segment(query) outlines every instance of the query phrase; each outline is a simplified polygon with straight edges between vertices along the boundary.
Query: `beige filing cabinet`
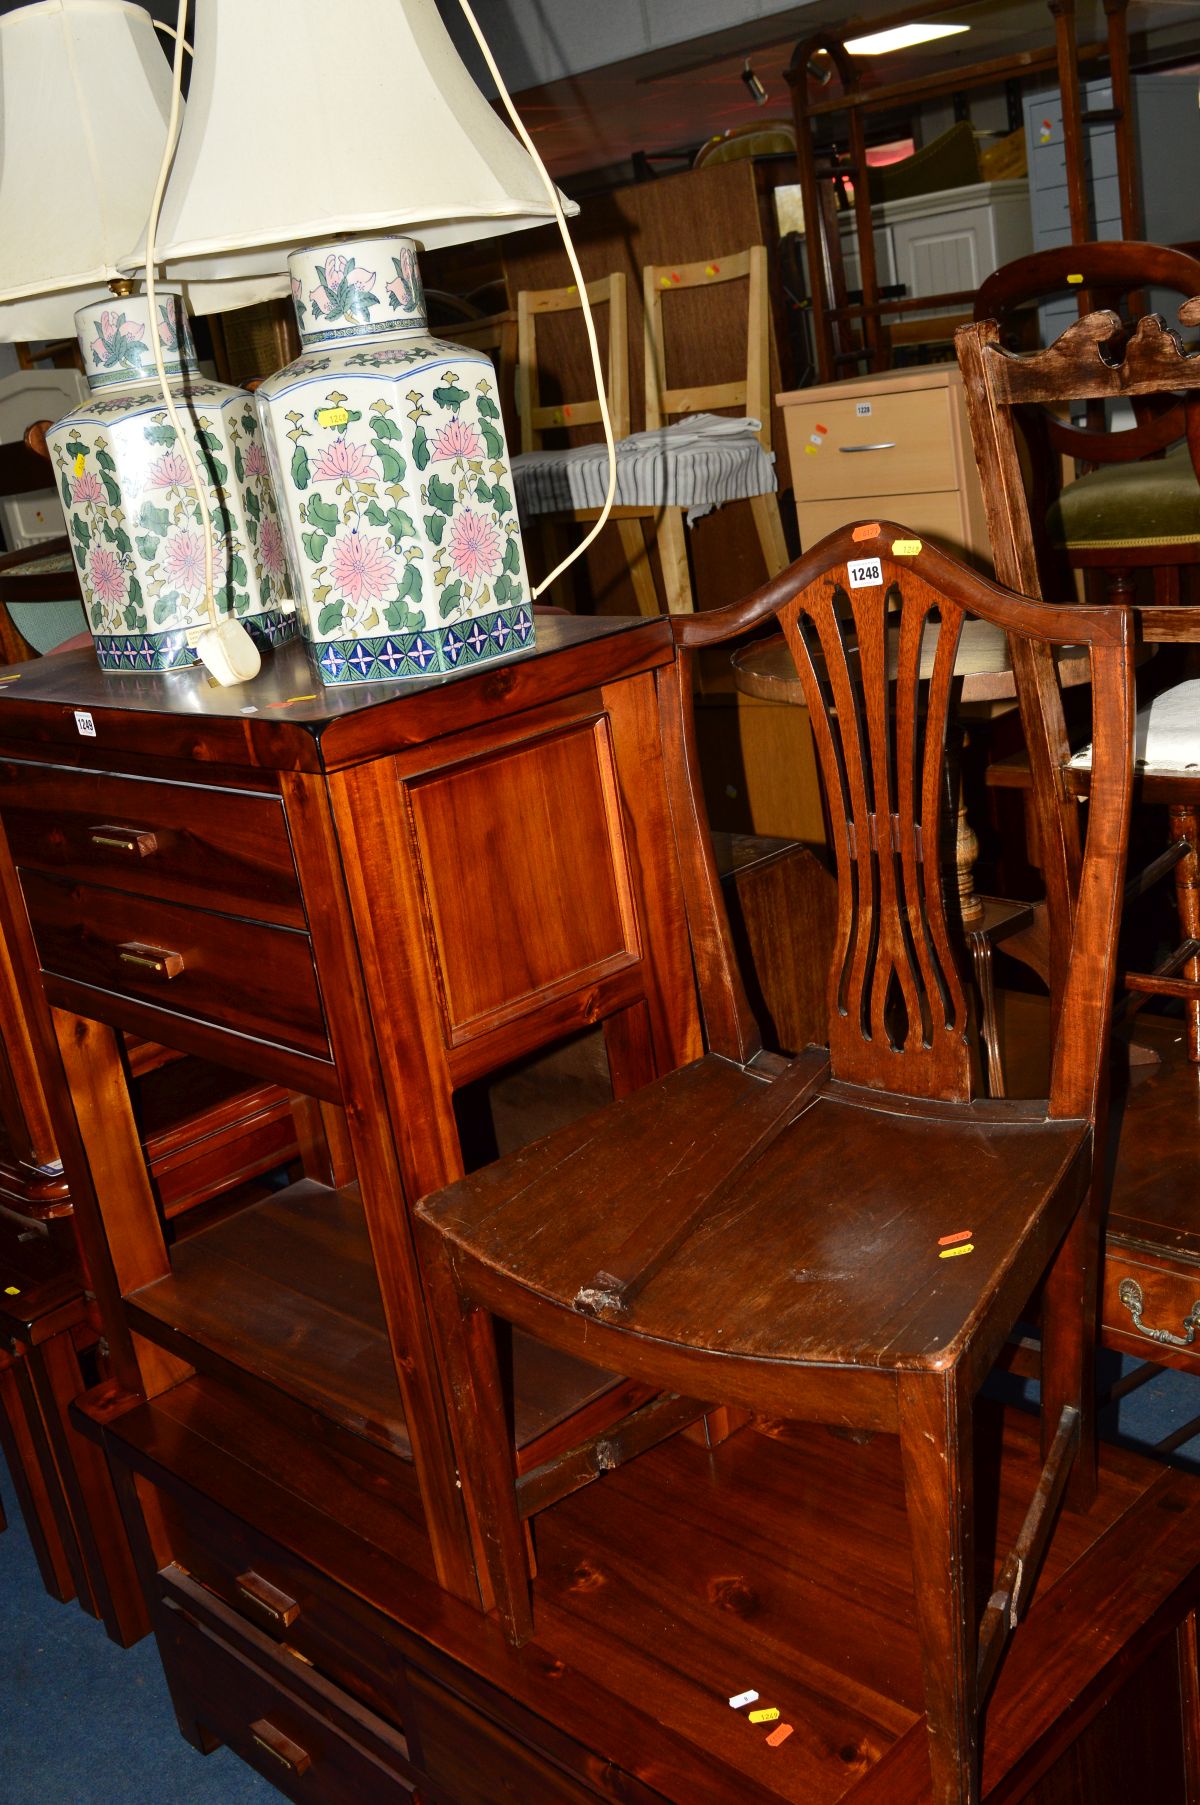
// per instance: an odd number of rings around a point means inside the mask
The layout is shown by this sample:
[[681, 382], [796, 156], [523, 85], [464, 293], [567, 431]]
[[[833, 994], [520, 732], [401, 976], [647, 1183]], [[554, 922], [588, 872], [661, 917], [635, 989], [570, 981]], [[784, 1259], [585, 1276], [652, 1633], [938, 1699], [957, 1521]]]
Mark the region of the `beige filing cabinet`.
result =
[[925, 535], [940, 545], [991, 572], [991, 558], [959, 371], [955, 364], [925, 366], [856, 378], [779, 395], [787, 436], [801, 544], [807, 551], [829, 532], [853, 520], [887, 519]]

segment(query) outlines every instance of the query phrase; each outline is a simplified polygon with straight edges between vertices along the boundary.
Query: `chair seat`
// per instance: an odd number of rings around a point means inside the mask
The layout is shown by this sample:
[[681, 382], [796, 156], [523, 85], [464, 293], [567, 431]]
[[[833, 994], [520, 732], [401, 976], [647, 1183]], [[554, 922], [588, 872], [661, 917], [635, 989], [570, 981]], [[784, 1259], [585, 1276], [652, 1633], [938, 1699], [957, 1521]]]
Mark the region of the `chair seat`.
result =
[[1156, 460], [1106, 465], [1068, 484], [1047, 512], [1047, 527], [1052, 542], [1068, 550], [1099, 550], [1188, 543], [1200, 539], [1200, 488], [1185, 444]]
[[[1171, 774], [1195, 772], [1200, 780], [1200, 680], [1188, 680], [1164, 691], [1136, 714], [1134, 737], [1134, 766], [1141, 772]], [[1070, 768], [1091, 770], [1092, 750], [1090, 745], [1071, 758]]]
[[[617, 443], [616, 506], [687, 508], [689, 523], [718, 505], [773, 492], [777, 487], [772, 457], [757, 439], [760, 421], [699, 414], [667, 427], [628, 436]], [[601, 442], [562, 450], [540, 450], [523, 453], [513, 460], [512, 471], [519, 508], [528, 515], [600, 508], [604, 503], [608, 480], [607, 448]]]
[[[1013, 1320], [1078, 1205], [1090, 1131], [1079, 1122], [1030, 1118], [1036, 1106], [983, 1102], [968, 1107], [901, 1101], [842, 1085], [821, 1084], [812, 1103], [702, 1215], [698, 1227], [627, 1307], [600, 1318], [623, 1329], [622, 1346], [635, 1354], [639, 1338], [728, 1361], [939, 1369], [952, 1364], [1005, 1292]], [[653, 1205], [657, 1224], [733, 1169], [756, 1135], [738, 1116], [763, 1081], [712, 1054], [626, 1100], [422, 1201], [418, 1213], [489, 1276], [489, 1303], [519, 1322], [521, 1290], [579, 1317], [578, 1299]], [[940, 1240], [969, 1230], [971, 1252], [944, 1258]], [[820, 1082], [826, 1057], [816, 1050], [802, 1056]], [[696, 1390], [692, 1395], [737, 1398], [733, 1389]], [[578, 1209], [564, 1211], [563, 1196], [577, 1196]]]

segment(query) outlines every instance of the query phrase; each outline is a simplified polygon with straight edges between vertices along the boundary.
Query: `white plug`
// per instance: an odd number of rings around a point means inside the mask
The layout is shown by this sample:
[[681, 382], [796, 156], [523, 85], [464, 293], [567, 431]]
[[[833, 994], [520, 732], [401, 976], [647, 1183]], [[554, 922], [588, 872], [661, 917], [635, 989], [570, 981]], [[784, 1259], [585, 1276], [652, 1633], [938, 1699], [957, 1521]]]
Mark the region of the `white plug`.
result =
[[242, 623], [232, 616], [224, 616], [217, 626], [202, 629], [191, 642], [199, 659], [221, 686], [232, 686], [257, 676], [261, 668], [261, 656], [257, 645]]

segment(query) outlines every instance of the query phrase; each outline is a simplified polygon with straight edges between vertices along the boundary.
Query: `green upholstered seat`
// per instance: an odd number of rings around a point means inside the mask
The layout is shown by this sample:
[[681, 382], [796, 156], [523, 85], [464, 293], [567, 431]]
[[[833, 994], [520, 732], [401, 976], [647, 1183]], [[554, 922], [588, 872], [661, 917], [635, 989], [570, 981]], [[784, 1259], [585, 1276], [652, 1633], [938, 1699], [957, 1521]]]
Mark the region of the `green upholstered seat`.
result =
[[1069, 550], [1101, 550], [1179, 544], [1200, 540], [1200, 489], [1186, 445], [1179, 445], [1161, 459], [1103, 466], [1068, 485], [1047, 512], [1047, 526], [1052, 542]]

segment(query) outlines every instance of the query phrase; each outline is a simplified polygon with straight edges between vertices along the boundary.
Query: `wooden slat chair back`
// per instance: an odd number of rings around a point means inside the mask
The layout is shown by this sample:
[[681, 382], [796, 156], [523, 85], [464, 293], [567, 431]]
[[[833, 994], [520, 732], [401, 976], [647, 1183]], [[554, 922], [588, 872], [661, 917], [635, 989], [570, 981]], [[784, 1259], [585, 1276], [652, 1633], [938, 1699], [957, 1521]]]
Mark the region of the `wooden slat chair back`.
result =
[[[1031, 521], [1045, 591], [1065, 585], [1068, 569], [1103, 571], [1110, 600], [1133, 600], [1133, 570], [1153, 567], [1156, 599], [1164, 604], [1179, 600], [1180, 567], [1200, 561], [1200, 445], [1190, 449], [1184, 409], [1175, 396], [1134, 397], [1135, 426], [1117, 431], [1105, 431], [1103, 405], [1093, 401], [1083, 425], [1077, 424], [1057, 405], [1020, 404], [1016, 418], [1029, 450]], [[1003, 266], [984, 281], [975, 302], [974, 321], [997, 320], [1003, 339], [1015, 337], [1023, 310], [1032, 303], [1066, 297], [1080, 302], [1080, 312], [1112, 311], [1129, 320], [1147, 312], [1147, 291], [1187, 299], [1200, 293], [1200, 261], [1176, 249], [1150, 243], [1105, 241], [1046, 250]], [[1081, 472], [1075, 482], [1062, 483], [1064, 462]]]
[[[662, 680], [663, 743], [708, 1051], [700, 1061], [419, 1203], [416, 1216], [485, 1609], [496, 1609], [516, 1642], [538, 1632], [524, 1537], [529, 1518], [675, 1430], [687, 1409], [831, 1423], [899, 1435], [913, 1550], [915, 1599], [936, 1805], [973, 1805], [979, 1798], [978, 1715], [1008, 1632], [1022, 1612], [1069, 1473], [1084, 1498], [1095, 1478], [1087, 1385], [1095, 1319], [1094, 1228], [1087, 1206], [1129, 812], [1132, 664], [1125, 610], [1050, 606], [1009, 593], [886, 524], [838, 532], [740, 605], [672, 622], [680, 656]], [[969, 615], [1009, 633], [1021, 709], [1039, 773], [1050, 774], [1058, 720], [1052, 649], [1068, 642], [1088, 648], [1096, 745], [1088, 831], [1062, 934], [1065, 976], [1046, 1101], [1030, 1104], [972, 1097], [964, 988], [956, 968], [942, 872], [944, 747], [957, 635]], [[829, 1044], [785, 1060], [763, 1054], [737, 969], [709, 841], [693, 733], [691, 655], [775, 620], [785, 633], [809, 701], [834, 828], [840, 907], [828, 992]], [[972, 1403], [1039, 1281], [1044, 1301], [1043, 1470], [1016, 1545], [983, 1609], [974, 1600]], [[511, 1439], [494, 1318], [569, 1356], [659, 1392], [615, 1427], [581, 1435], [532, 1471]], [[1034, 789], [1039, 820], [1053, 818], [1058, 798], [1050, 778]], [[920, 645], [937, 626], [931, 677], [921, 680]], [[944, 1258], [946, 1239], [970, 1252]]]
[[[544, 402], [538, 359], [538, 321], [548, 315], [583, 312], [580, 292], [574, 285], [556, 289], [519, 292], [517, 310], [518, 319], [517, 390], [522, 452], [541, 449], [548, 431], [595, 425], [602, 419], [597, 397], [560, 397]], [[628, 354], [627, 287], [624, 272], [615, 271], [586, 285], [587, 297], [593, 309], [607, 307], [608, 342], [606, 366], [606, 392], [615, 439], [625, 438], [630, 429]]]
[[[737, 410], [761, 423], [756, 435], [764, 450], [770, 453], [772, 440], [769, 371], [770, 330], [766, 248], [757, 244], [740, 253], [685, 264], [645, 266], [643, 273], [645, 356], [645, 410], [647, 430], [655, 430], [681, 418], [705, 411]], [[671, 384], [668, 320], [670, 296], [730, 283], [746, 282], [746, 365], [724, 381], [682, 385]], [[665, 507], [655, 519], [669, 612], [689, 612], [693, 606], [682, 508]], [[776, 575], [788, 565], [788, 555], [775, 491], [749, 498], [768, 577]]]
[[[602, 414], [597, 397], [544, 399], [538, 352], [538, 322], [550, 315], [582, 314], [580, 291], [575, 285], [553, 289], [520, 291], [517, 308], [517, 406], [520, 422], [521, 452], [542, 451], [547, 433], [599, 426]], [[618, 441], [630, 434], [630, 411], [627, 282], [624, 272], [615, 271], [586, 285], [587, 297], [593, 309], [600, 308], [599, 328], [607, 317], [606, 394], [614, 439]], [[614, 509], [614, 516], [640, 614], [653, 615], [659, 612], [658, 600], [642, 534], [636, 516], [624, 510]], [[545, 517], [554, 553], [549, 562], [558, 564], [562, 551], [553, 531], [554, 517]], [[571, 518], [581, 522], [594, 521], [599, 510], [581, 507], [572, 511]]]
[[[1007, 352], [995, 321], [960, 329], [956, 342], [997, 575], [1002, 580], [1033, 594], [1040, 580], [1033, 518], [1019, 457], [1016, 418], [1024, 411], [1063, 406], [1065, 402], [1161, 401], [1176, 434], [1183, 428], [1190, 457], [1200, 461], [1200, 353], [1186, 354], [1179, 338], [1157, 315], [1143, 315], [1132, 328], [1111, 311], [1087, 314], [1044, 351], [1024, 355]], [[1122, 972], [1118, 981], [1130, 991], [1132, 1008], [1156, 994], [1183, 1001], [1187, 1018], [1189, 1057], [1200, 1062], [1200, 901], [1194, 880], [1200, 836], [1200, 724], [1190, 736], [1173, 731], [1167, 742], [1156, 723], [1188, 708], [1187, 686], [1176, 685], [1139, 712], [1136, 734], [1139, 800], [1167, 804], [1170, 823], [1169, 851], [1154, 863], [1157, 876], [1174, 868], [1181, 940], [1151, 973]], [[1091, 766], [1086, 752], [1074, 757], [1061, 727], [1050, 756], [1061, 798], [1052, 840], [1042, 850], [1046, 888], [1075, 886], [1078, 871], [1077, 804], [1091, 789]], [[1137, 611], [1148, 636], [1186, 636], [1192, 610], [1173, 607]], [[1186, 326], [1200, 326], [1200, 293], [1179, 310]], [[1050, 946], [1051, 988], [1056, 989], [1063, 948]], [[1142, 873], [1129, 886], [1138, 894], [1150, 879]]]

